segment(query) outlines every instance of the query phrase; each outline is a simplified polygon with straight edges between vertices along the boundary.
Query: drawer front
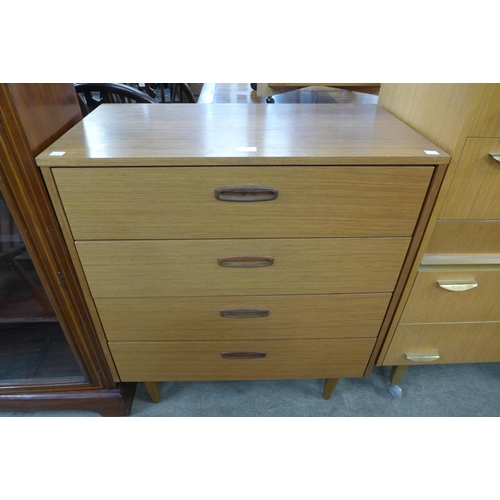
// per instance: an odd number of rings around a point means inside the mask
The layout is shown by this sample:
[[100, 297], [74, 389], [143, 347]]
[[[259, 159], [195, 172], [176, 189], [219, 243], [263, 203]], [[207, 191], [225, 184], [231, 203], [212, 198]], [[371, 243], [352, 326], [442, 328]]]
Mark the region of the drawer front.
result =
[[500, 322], [490, 323], [463, 323], [453, 324], [399, 325], [382, 365], [395, 365], [428, 364], [423, 361], [417, 362], [409, 359], [407, 357], [424, 360], [439, 356], [437, 359], [428, 362], [433, 364], [491, 362], [500, 362]]
[[236, 380], [361, 377], [363, 374], [375, 343], [375, 339], [340, 339], [336, 340], [314, 340], [306, 341], [294, 340], [222, 342], [110, 342], [109, 344], [121, 381], [155, 380], [160, 381]]
[[[393, 236], [411, 236], [423, 202], [434, 167], [191, 167], [171, 167], [167, 168], [117, 168], [53, 169], [54, 177], [75, 240], [148, 239], [250, 238]], [[229, 187], [265, 187], [275, 189], [278, 196], [273, 200], [273, 191], [267, 190], [251, 193], [224, 191], [220, 193], [221, 200], [216, 199], [215, 189]], [[262, 201], [224, 201], [233, 199]]]
[[474, 254], [478, 253], [489, 254], [500, 254], [500, 221], [486, 221], [438, 221], [436, 225], [430, 241], [426, 251], [429, 254]]
[[108, 341], [231, 340], [333, 338], [376, 337], [378, 333], [390, 299], [391, 294], [371, 294], [347, 295], [274, 296], [198, 297], [97, 299], [96, 304]]
[[468, 139], [463, 150], [439, 217], [441, 219], [493, 219], [500, 220], [500, 198], [498, 194], [500, 190], [500, 162], [491, 157], [490, 153], [500, 153], [500, 139]]
[[482, 84], [478, 98], [475, 115], [468, 131], [468, 136], [477, 137], [500, 137], [500, 85], [496, 84]]
[[426, 323], [500, 321], [500, 308], [498, 303], [500, 286], [500, 267], [494, 267], [489, 270], [480, 270], [472, 266], [471, 269], [430, 271], [423, 269], [418, 274], [408, 301], [400, 321], [402, 323]]
[[409, 238], [353, 239], [242, 240], [156, 241], [117, 241], [77, 242], [76, 245], [93, 298], [135, 297], [310, 294], [372, 292], [393, 292], [409, 243]]

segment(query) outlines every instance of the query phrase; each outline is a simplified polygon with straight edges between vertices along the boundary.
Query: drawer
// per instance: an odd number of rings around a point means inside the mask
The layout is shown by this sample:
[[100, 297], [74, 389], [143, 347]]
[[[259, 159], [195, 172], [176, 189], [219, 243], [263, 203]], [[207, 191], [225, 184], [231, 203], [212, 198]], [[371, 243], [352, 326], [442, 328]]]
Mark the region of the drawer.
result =
[[93, 298], [135, 297], [313, 294], [372, 292], [393, 292], [410, 240], [409, 238], [351, 239], [333, 239], [212, 240], [124, 241], [113, 241], [77, 242], [76, 245]]
[[[500, 308], [498, 303], [500, 286], [500, 266], [485, 270], [481, 270], [476, 267], [469, 268], [465, 267], [459, 270], [445, 269], [434, 271], [430, 268], [422, 268], [418, 274], [401, 318], [400, 323], [428, 323], [496, 321], [500, 321]], [[454, 290], [458, 287], [471, 287], [476, 284], [475, 288]]]
[[481, 137], [500, 137], [500, 92], [498, 84], [482, 84], [475, 108], [476, 112], [468, 131], [468, 136]]
[[429, 254], [500, 254], [500, 221], [483, 221], [438, 221], [436, 225], [430, 241], [426, 251]]
[[[221, 342], [110, 342], [109, 346], [122, 381], [180, 381], [280, 379], [362, 377], [375, 343], [375, 339], [337, 339], [335, 340], [284, 340]], [[238, 356], [250, 356], [249, 360]]]
[[500, 198], [498, 194], [500, 190], [500, 163], [491, 157], [490, 153], [500, 153], [500, 138], [494, 139], [468, 139], [462, 153], [438, 219], [493, 219], [500, 220]]
[[96, 304], [108, 341], [231, 340], [333, 338], [376, 337], [378, 333], [390, 299], [391, 294], [369, 294], [349, 295], [320, 295], [204, 297], [142, 298], [97, 299]]
[[500, 361], [500, 322], [486, 323], [429, 324], [399, 325], [382, 365], [399, 365], [426, 364], [424, 361], [418, 362], [408, 360], [407, 355], [424, 359], [431, 356], [439, 356], [439, 358], [429, 362], [433, 364], [495, 362]]
[[[144, 168], [117, 168], [53, 169], [54, 178], [75, 240], [149, 239], [336, 237], [379, 236], [411, 236], [423, 202], [434, 167], [176, 167]], [[220, 197], [224, 200], [236, 197], [239, 201], [223, 201], [216, 199], [215, 189], [227, 187], [263, 187], [277, 190], [277, 199], [272, 199], [275, 193], [269, 190], [255, 193], [221, 192]]]

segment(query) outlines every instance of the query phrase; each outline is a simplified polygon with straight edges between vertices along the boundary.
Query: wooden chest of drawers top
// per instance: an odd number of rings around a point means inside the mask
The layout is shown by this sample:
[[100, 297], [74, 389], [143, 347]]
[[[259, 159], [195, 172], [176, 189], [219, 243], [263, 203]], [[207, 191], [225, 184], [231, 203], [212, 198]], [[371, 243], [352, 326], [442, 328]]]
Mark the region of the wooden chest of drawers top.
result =
[[209, 105], [176, 104], [170, 105], [123, 104], [101, 106], [36, 158], [40, 167], [129, 166], [266, 165], [428, 165], [447, 164], [450, 156], [384, 110], [374, 105], [335, 104], [315, 105], [294, 104], [264, 105], [217, 104]]

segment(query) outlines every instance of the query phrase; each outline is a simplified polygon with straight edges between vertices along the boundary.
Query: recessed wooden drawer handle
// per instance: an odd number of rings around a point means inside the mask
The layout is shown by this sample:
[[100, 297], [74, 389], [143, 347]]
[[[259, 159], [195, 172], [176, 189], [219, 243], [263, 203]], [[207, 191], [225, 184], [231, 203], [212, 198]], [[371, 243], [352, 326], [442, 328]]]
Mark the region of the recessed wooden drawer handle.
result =
[[269, 316], [269, 309], [252, 308], [243, 309], [220, 309], [220, 315], [224, 318], [258, 318], [265, 317]]
[[261, 359], [266, 357], [266, 352], [262, 351], [234, 351], [230, 352], [221, 352], [221, 356], [226, 359]]
[[236, 256], [234, 257], [222, 257], [218, 258], [218, 264], [223, 267], [251, 268], [256, 267], [264, 267], [271, 266], [274, 262], [274, 257], [258, 256]]
[[447, 290], [456, 292], [462, 291], [466, 291], [474, 288], [478, 286], [478, 283], [474, 280], [437, 280], [438, 285], [442, 288]]
[[406, 353], [406, 358], [411, 361], [418, 362], [431, 362], [436, 360], [440, 358], [439, 354], [436, 352], [432, 352], [434, 353]]
[[500, 162], [500, 153], [490, 153], [490, 155], [495, 161]]
[[270, 187], [250, 186], [235, 186], [233, 187], [223, 187], [215, 189], [215, 198], [220, 201], [243, 202], [249, 202], [270, 201], [275, 200], [278, 196], [278, 189]]

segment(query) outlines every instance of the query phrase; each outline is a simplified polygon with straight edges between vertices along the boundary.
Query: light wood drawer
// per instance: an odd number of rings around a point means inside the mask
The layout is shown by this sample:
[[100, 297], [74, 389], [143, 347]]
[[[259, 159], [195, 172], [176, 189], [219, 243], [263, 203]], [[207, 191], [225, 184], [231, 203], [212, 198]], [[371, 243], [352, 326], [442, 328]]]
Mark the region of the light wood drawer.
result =
[[336, 338], [376, 337], [378, 333], [390, 299], [391, 294], [366, 294], [328, 295], [205, 297], [145, 298], [96, 299], [96, 304], [108, 341], [161, 341], [184, 340], [226, 340]]
[[500, 361], [500, 322], [486, 323], [429, 324], [399, 325], [384, 360], [383, 365], [427, 364], [408, 360], [407, 355], [411, 357], [415, 355], [422, 357], [438, 354], [439, 358], [431, 362], [439, 364], [458, 363], [494, 362]]
[[[393, 236], [411, 236], [423, 202], [434, 167], [170, 167], [166, 168], [117, 168], [53, 169], [54, 177], [75, 240], [146, 239], [251, 238]], [[246, 202], [218, 201], [214, 193], [218, 187], [247, 186], [270, 187], [278, 190], [277, 199], [270, 201]]]
[[500, 163], [491, 157], [490, 153], [500, 153], [500, 139], [474, 139], [467, 140], [459, 161], [439, 217], [441, 219], [489, 219], [500, 220], [500, 198], [498, 194], [500, 190]]
[[[355, 239], [234, 240], [158, 241], [116, 241], [76, 242], [77, 247], [84, 271], [94, 298], [135, 297], [309, 294], [373, 292], [393, 292], [409, 243], [409, 238]], [[274, 263], [261, 267], [226, 267], [218, 263], [220, 259], [235, 258], [248, 256], [252, 259], [269, 259], [256, 263]]]
[[[362, 377], [376, 339], [339, 339], [337, 340], [282, 340], [223, 342], [110, 342], [109, 344], [121, 381], [149, 381], [245, 380], [272, 379]], [[250, 353], [254, 355], [265, 352], [265, 357], [254, 359], [222, 358], [222, 353]]]
[[500, 254], [500, 221], [438, 221], [436, 225], [427, 249], [425, 253], [434, 254], [474, 254], [478, 253], [489, 254]]
[[498, 84], [482, 84], [475, 109], [475, 113], [472, 122], [468, 131], [468, 136], [479, 137], [500, 137], [500, 93]]
[[[450, 270], [442, 269], [438, 271], [422, 268], [418, 274], [401, 318], [400, 323], [428, 323], [494, 321], [500, 321], [499, 293], [500, 287], [500, 267], [493, 267], [488, 270], [481, 270], [476, 267], [465, 267], [458, 270]], [[478, 283], [475, 287], [467, 290], [453, 291], [443, 287], [454, 288], [461, 285], [471, 287]]]

